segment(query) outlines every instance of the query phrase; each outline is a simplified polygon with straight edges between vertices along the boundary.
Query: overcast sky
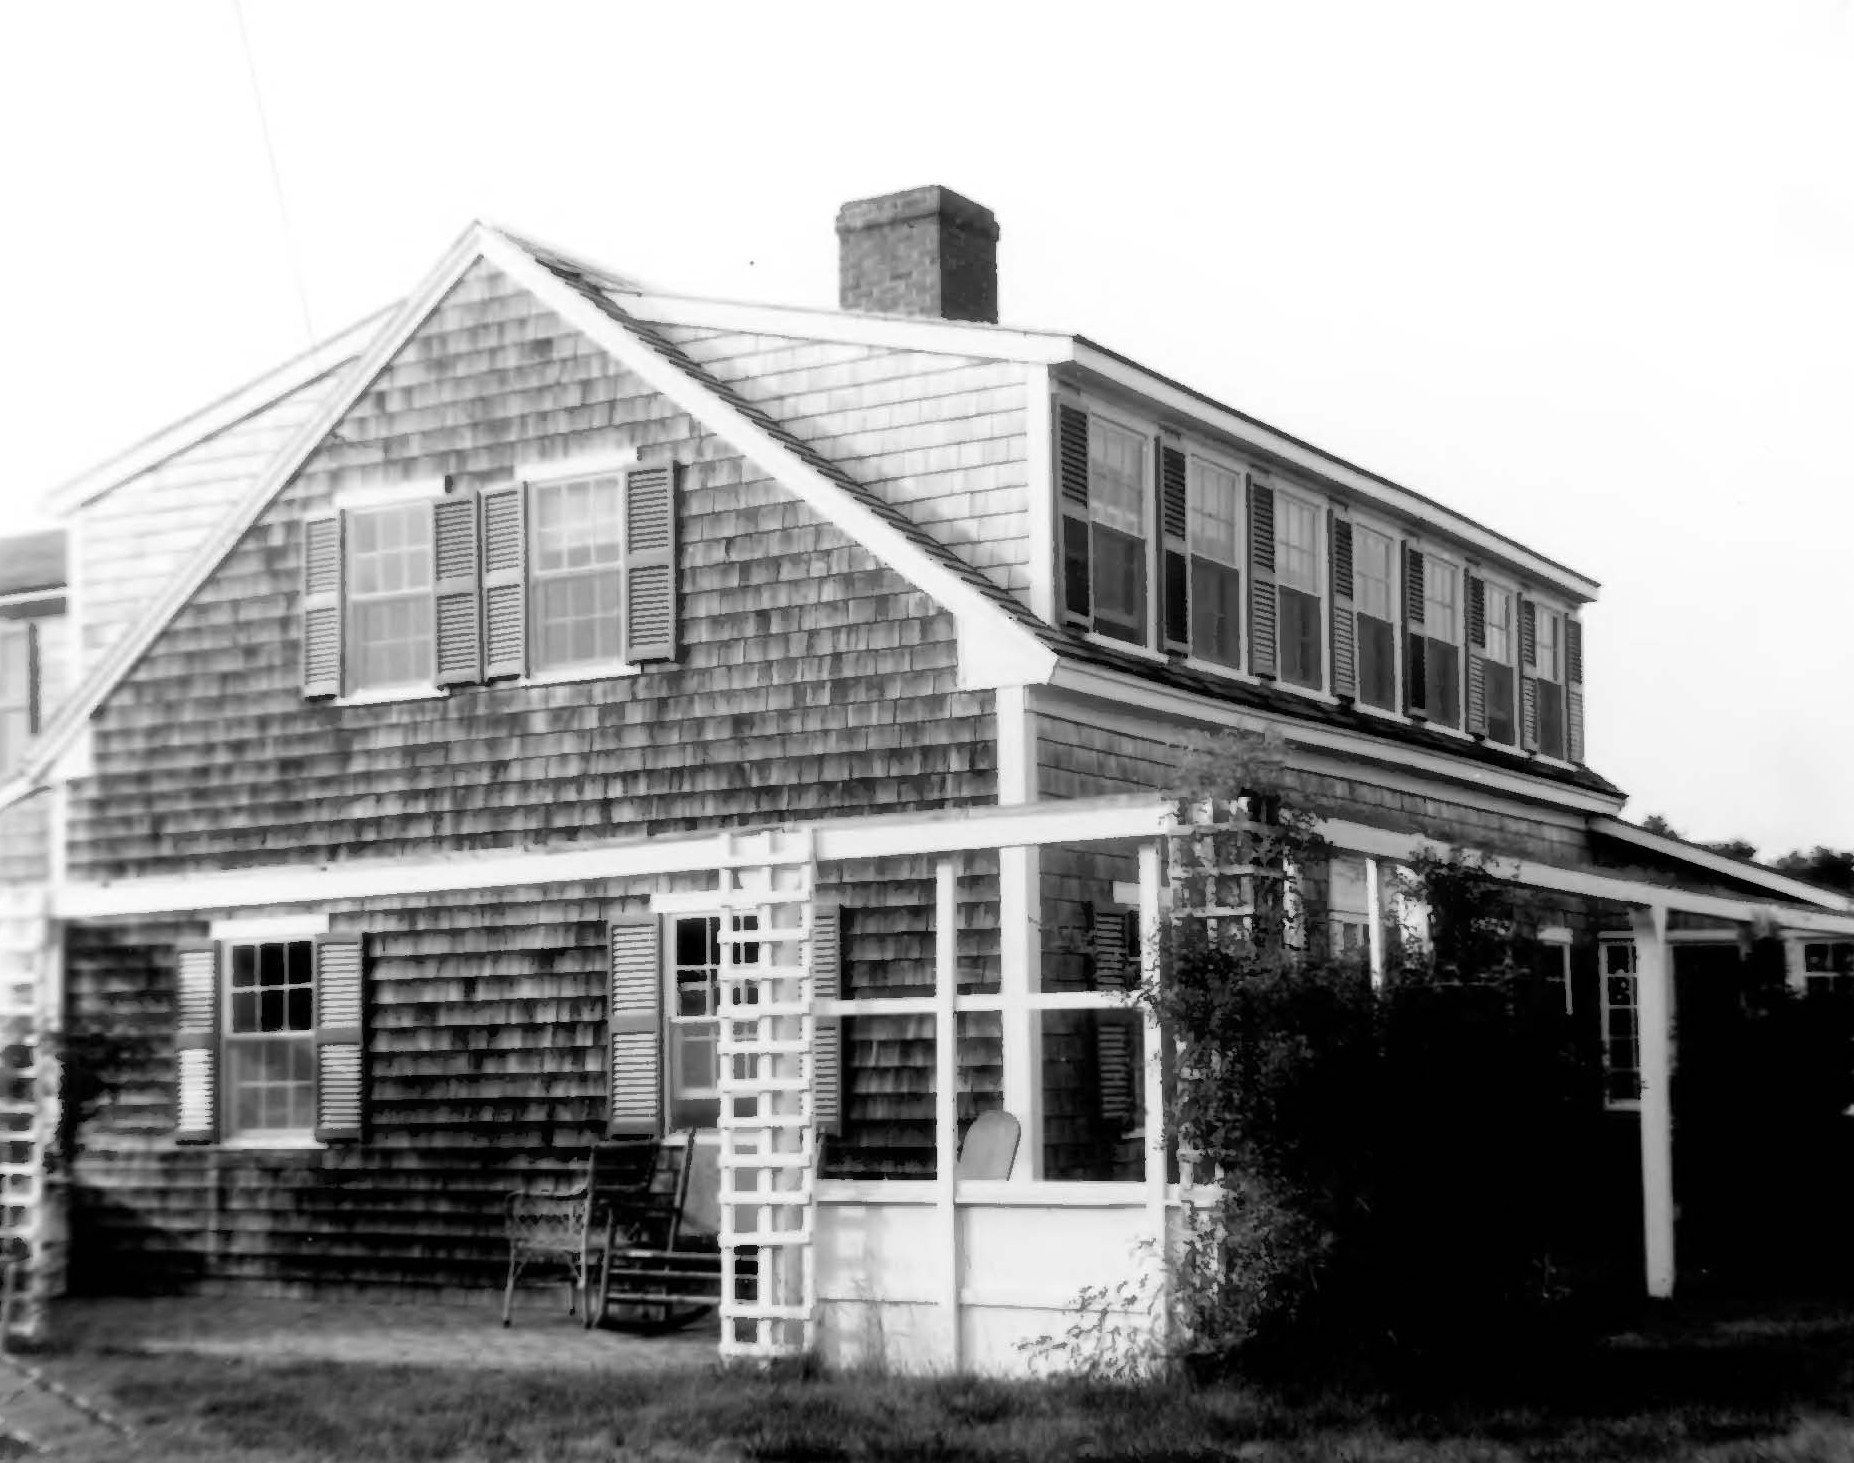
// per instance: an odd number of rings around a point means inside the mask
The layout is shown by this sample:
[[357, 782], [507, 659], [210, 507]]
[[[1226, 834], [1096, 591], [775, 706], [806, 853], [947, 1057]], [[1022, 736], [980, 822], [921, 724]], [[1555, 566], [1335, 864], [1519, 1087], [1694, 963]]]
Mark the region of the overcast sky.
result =
[[1660, 812], [1691, 837], [1748, 836], [1770, 855], [1798, 845], [1854, 846], [1854, 729], [1849, 622], [1854, 526], [1847, 434], [1854, 395], [1854, 17], [1846, 0], [1710, 4], [1284, 4], [1102, 7], [547, 4], [246, 3], [245, 21], [290, 226], [284, 230], [232, 0], [119, 5], [0, 6], [0, 178], [9, 225], [0, 235], [8, 297], [0, 382], [10, 454], [0, 505], [17, 526], [44, 491], [302, 348], [307, 334], [336, 331], [412, 287], [472, 217], [493, 218], [680, 292], [834, 305], [836, 206], [848, 199], [938, 181], [990, 205], [1000, 218], [1004, 321], [1077, 331], [1477, 518], [1604, 582], [1587, 622], [1590, 761], [1631, 793], [1630, 816]]

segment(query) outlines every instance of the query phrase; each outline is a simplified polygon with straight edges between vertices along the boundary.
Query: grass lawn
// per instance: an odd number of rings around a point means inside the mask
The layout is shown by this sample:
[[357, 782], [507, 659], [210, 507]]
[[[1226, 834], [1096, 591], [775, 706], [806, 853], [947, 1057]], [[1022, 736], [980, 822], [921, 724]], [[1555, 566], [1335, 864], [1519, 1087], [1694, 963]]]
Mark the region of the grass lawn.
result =
[[1063, 1385], [857, 1377], [815, 1380], [717, 1372], [661, 1376], [535, 1375], [137, 1355], [97, 1345], [34, 1359], [46, 1374], [118, 1413], [140, 1436], [98, 1457], [219, 1463], [223, 1460], [822, 1460], [862, 1459], [1089, 1460], [1306, 1459], [1438, 1463], [1523, 1459], [1854, 1460], [1854, 1314], [1794, 1311], [1773, 1319], [1672, 1316], [1566, 1363], [1479, 1387], [1389, 1392], [1360, 1387], [1297, 1391], [1233, 1386], [1139, 1390]]

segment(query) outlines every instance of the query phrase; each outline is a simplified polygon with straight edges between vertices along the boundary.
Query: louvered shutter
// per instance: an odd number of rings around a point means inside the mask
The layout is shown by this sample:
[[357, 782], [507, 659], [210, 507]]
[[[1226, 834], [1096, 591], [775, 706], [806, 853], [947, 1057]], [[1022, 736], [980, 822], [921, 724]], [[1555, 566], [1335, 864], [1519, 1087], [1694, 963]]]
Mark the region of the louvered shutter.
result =
[[303, 593], [301, 621], [303, 692], [306, 697], [339, 696], [343, 687], [343, 520], [338, 513], [306, 518], [303, 525]]
[[[842, 1017], [816, 1017], [814, 1023], [812, 1092], [814, 1121], [820, 1133], [841, 1135], [845, 1102], [845, 1075], [842, 1062]], [[834, 905], [816, 905], [812, 913], [811, 962], [815, 998], [838, 998], [841, 994], [841, 910]]]
[[1189, 580], [1187, 458], [1181, 449], [1161, 443], [1158, 448], [1162, 545], [1162, 572], [1163, 640], [1166, 649], [1185, 651], [1190, 650], [1191, 616]]
[[1271, 678], [1277, 676], [1277, 598], [1275, 582], [1275, 523], [1273, 490], [1253, 474], [1247, 477], [1250, 580], [1250, 671], [1257, 676]]
[[[1134, 1053], [1129, 1025], [1114, 1014], [1099, 1012], [1094, 1021], [1100, 1113], [1109, 1123], [1125, 1123], [1135, 1110]], [[1130, 990], [1138, 984], [1138, 964], [1131, 952], [1137, 949], [1137, 916], [1134, 911], [1089, 906], [1095, 988], [1103, 990]]]
[[1404, 613], [1406, 646], [1405, 667], [1405, 705], [1410, 715], [1423, 716], [1427, 711], [1427, 646], [1424, 625], [1426, 584], [1424, 559], [1420, 550], [1406, 542], [1404, 549]]
[[674, 660], [677, 653], [676, 519], [676, 463], [630, 469], [624, 476], [625, 552], [623, 645], [622, 658], [631, 664]]
[[659, 1134], [662, 1120], [662, 1029], [661, 996], [663, 980], [659, 952], [660, 922], [655, 916], [615, 920], [610, 924], [609, 1059], [610, 1098], [608, 1132], [613, 1135]]
[[209, 941], [184, 941], [176, 945], [176, 1107], [175, 1140], [184, 1143], [211, 1143], [218, 1137], [219, 997], [218, 945]]
[[1537, 670], [1537, 608], [1533, 601], [1521, 598], [1520, 603], [1520, 698], [1521, 744], [1525, 750], [1535, 751], [1539, 749], [1539, 718]]
[[1479, 576], [1469, 573], [1466, 577], [1466, 612], [1468, 648], [1466, 674], [1467, 730], [1474, 736], [1485, 737], [1488, 731], [1485, 652], [1487, 642], [1486, 629], [1486, 584]]
[[485, 679], [524, 675], [527, 664], [527, 558], [525, 485], [519, 483], [480, 492]]
[[1086, 627], [1092, 622], [1091, 531], [1089, 515], [1089, 430], [1086, 410], [1060, 403], [1057, 408], [1057, 462], [1060, 539], [1058, 572], [1064, 620]]
[[432, 503], [432, 540], [434, 547], [433, 616], [437, 685], [474, 684], [483, 679], [482, 593], [479, 508], [475, 491], [447, 493]]
[[1583, 642], [1581, 622], [1568, 616], [1564, 620], [1566, 685], [1566, 731], [1568, 760], [1582, 765], [1585, 756], [1584, 737]]
[[316, 1074], [316, 1139], [328, 1143], [357, 1142], [362, 1137], [364, 1121], [363, 941], [360, 936], [328, 935], [315, 940]]
[[1333, 609], [1331, 624], [1331, 653], [1334, 694], [1343, 700], [1355, 700], [1357, 696], [1357, 643], [1353, 535], [1351, 521], [1328, 509], [1328, 537]]

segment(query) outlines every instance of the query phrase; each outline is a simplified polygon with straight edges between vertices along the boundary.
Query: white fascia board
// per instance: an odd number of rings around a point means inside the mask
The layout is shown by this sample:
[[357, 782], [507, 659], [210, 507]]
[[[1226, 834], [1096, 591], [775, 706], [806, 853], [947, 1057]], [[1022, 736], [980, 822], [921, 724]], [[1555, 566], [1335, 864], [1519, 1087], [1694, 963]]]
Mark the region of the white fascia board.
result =
[[1078, 338], [1074, 361], [1084, 369], [1187, 420], [1196, 421], [1411, 522], [1433, 528], [1473, 550], [1571, 598], [1577, 605], [1595, 600], [1601, 584], [1465, 518], [1432, 501], [1190, 391]]
[[1660, 835], [1612, 816], [1599, 816], [1590, 821], [1591, 831], [1741, 882], [1755, 884], [1781, 895], [1837, 911], [1854, 909], [1854, 900], [1769, 869]]
[[738, 410], [730, 401], [665, 357], [600, 306], [571, 287], [510, 239], [486, 229], [483, 236], [483, 256], [657, 391], [689, 411], [786, 488], [947, 610], [958, 621], [960, 685], [969, 689], [1044, 682], [1054, 670], [1056, 654], [952, 568], [932, 556], [891, 523], [826, 476], [791, 447]]
[[[252, 909], [432, 893], [631, 878], [719, 868], [731, 859], [730, 833], [643, 838], [593, 848], [571, 847], [427, 860], [386, 859], [199, 873], [102, 882], [70, 882], [54, 893], [58, 916], [70, 919], [104, 919], [162, 913]], [[820, 862], [946, 853], [1053, 842], [1074, 843], [1153, 838], [1162, 832], [1171, 806], [1155, 795], [1130, 795], [1014, 806], [988, 805], [923, 813], [874, 815], [788, 826], [813, 835], [814, 857]]]
[[638, 319], [654, 323], [738, 331], [749, 334], [887, 347], [931, 353], [1045, 364], [1072, 359], [1074, 338], [1066, 334], [1018, 329], [976, 322], [957, 322], [931, 318], [888, 316], [649, 293], [625, 296], [618, 304]]
[[28, 754], [14, 779], [0, 788], [0, 808], [9, 802], [20, 784], [28, 788], [41, 782], [73, 736], [238, 543], [243, 535], [314, 453], [369, 384], [480, 254], [479, 226], [474, 225], [461, 236], [419, 288], [400, 305], [369, 347], [346, 366], [341, 384], [328, 395], [312, 417], [302, 425], [201, 545], [132, 629], [117, 638], [65, 700]]
[[[1649, 907], [1717, 917], [1735, 922], [1770, 921], [1786, 929], [1854, 935], [1854, 913], [1834, 913], [1683, 890], [1597, 872], [1565, 868], [1533, 861], [1495, 857], [1488, 860], [1489, 872], [1496, 878], [1529, 888], [1606, 900], [1634, 907]], [[1407, 863], [1424, 852], [1446, 857], [1457, 845], [1413, 834], [1339, 820], [1321, 820], [1316, 829], [1335, 849]]]
[[369, 336], [381, 326], [391, 307], [378, 311], [255, 380], [50, 491], [41, 504], [55, 518], [67, 515], [117, 486], [266, 407], [336, 369], [359, 353]]
[[1063, 661], [1050, 682], [1058, 690], [1105, 699], [1113, 703], [1137, 705], [1152, 713], [1207, 725], [1258, 731], [1279, 731], [1291, 744], [1393, 762], [1409, 769], [1449, 781], [1582, 813], [1615, 813], [1621, 809], [1623, 799], [1476, 762], [1472, 762], [1338, 728], [1315, 726], [1273, 713], [1226, 703], [1124, 672]]

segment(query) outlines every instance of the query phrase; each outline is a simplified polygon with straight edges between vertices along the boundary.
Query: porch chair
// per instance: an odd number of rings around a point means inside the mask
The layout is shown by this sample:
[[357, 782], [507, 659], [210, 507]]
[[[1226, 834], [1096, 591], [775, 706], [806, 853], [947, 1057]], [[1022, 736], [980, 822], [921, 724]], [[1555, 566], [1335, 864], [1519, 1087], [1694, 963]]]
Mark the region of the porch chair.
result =
[[602, 1294], [608, 1257], [615, 1242], [652, 1229], [659, 1205], [651, 1199], [663, 1147], [655, 1137], [596, 1143], [588, 1156], [585, 1181], [571, 1190], [547, 1194], [510, 1193], [505, 1202], [505, 1225], [510, 1248], [502, 1318], [504, 1327], [511, 1325], [515, 1288], [521, 1272], [533, 1262], [553, 1262], [565, 1266], [569, 1277], [569, 1316], [579, 1311], [588, 1327], [596, 1320], [592, 1301], [595, 1272]]
[[989, 1109], [975, 1117], [956, 1156], [955, 1179], [994, 1180], [1009, 1179], [1020, 1138], [1020, 1125], [1017, 1118], [1003, 1109]]

